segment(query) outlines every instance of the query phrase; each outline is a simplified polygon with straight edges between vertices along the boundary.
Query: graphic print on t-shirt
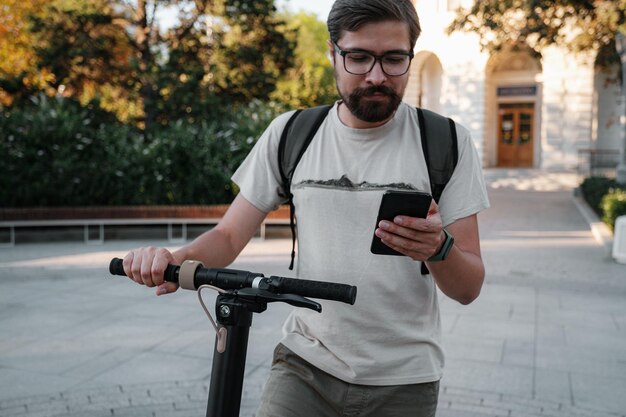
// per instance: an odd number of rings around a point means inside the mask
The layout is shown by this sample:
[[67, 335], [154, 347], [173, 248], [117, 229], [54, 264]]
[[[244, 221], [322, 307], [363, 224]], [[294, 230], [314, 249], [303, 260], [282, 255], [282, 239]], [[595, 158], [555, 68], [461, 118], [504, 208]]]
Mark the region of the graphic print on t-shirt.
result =
[[356, 183], [349, 179], [347, 175], [343, 174], [341, 178], [328, 180], [303, 180], [294, 185], [294, 188], [313, 187], [339, 189], [346, 191], [356, 191], [379, 190], [383, 189], [387, 190], [391, 189], [396, 190], [417, 190], [413, 185], [404, 183], [377, 184], [364, 181], [360, 183]]

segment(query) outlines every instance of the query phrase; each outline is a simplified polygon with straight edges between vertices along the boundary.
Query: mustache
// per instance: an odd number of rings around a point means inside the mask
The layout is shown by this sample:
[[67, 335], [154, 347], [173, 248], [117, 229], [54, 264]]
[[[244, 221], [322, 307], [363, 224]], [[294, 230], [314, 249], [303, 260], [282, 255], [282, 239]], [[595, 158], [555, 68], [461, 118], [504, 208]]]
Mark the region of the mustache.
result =
[[377, 86], [371, 86], [363, 88], [359, 88], [354, 91], [353, 94], [359, 97], [376, 94], [380, 93], [381, 94], [393, 97], [397, 95], [393, 89], [387, 86], [381, 85]]

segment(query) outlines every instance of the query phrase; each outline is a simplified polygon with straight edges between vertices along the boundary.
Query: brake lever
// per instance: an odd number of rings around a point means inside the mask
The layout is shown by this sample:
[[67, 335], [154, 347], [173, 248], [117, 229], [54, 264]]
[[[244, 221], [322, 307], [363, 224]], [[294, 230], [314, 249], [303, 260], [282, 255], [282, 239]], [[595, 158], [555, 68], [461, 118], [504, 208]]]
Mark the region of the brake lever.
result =
[[266, 290], [254, 288], [242, 288], [231, 292], [233, 294], [242, 299], [258, 303], [283, 302], [298, 307], [308, 308], [317, 312], [322, 312], [322, 306], [317, 302], [301, 296], [293, 294], [277, 294]]

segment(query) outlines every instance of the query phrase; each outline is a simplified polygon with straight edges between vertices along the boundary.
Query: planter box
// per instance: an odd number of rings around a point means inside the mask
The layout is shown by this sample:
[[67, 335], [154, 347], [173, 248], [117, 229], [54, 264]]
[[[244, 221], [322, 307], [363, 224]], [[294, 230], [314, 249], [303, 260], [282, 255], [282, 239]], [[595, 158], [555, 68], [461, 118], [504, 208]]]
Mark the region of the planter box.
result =
[[[165, 218], [180, 219], [184, 218], [193, 219], [221, 219], [230, 205], [201, 205], [193, 206], [180, 206], [105, 206], [83, 207], [39, 207], [17, 208], [0, 208], [0, 221], [25, 220], [48, 220], [111, 219], [148, 219]], [[267, 219], [289, 219], [289, 207], [285, 205], [267, 215]]]
[[[187, 232], [188, 226], [196, 229], [193, 234], [197, 235], [208, 228], [216, 225], [227, 211], [229, 205], [213, 205], [209, 206], [135, 206], [101, 207], [5, 208], [0, 209], [0, 246], [12, 246], [18, 241], [48, 241], [67, 240], [69, 236], [74, 236], [74, 240], [81, 237], [87, 243], [102, 243], [105, 239], [118, 238], [123, 236], [139, 238], [158, 238], [159, 233], [154, 234], [155, 229], [167, 228], [167, 239], [173, 243], [186, 242], [189, 236]], [[261, 225], [259, 232], [261, 237], [265, 239], [267, 226], [289, 226], [289, 206], [281, 206], [280, 208], [269, 213]], [[21, 231], [21, 237], [16, 237], [16, 231]]]

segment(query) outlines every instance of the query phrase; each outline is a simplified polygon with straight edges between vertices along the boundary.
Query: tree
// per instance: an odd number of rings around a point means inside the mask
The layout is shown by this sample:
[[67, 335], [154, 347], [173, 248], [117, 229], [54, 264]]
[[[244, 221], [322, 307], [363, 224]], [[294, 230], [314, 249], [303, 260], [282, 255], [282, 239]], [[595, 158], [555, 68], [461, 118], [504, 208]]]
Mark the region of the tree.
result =
[[[470, 9], [459, 9], [456, 17], [448, 29], [449, 33], [458, 30], [478, 33], [482, 47], [492, 53], [504, 48], [527, 45], [539, 55], [545, 46], [556, 45], [564, 47], [574, 52], [591, 51], [601, 52], [612, 51], [611, 53], [598, 53], [596, 63], [607, 70], [621, 62], [622, 74], [616, 74], [622, 81], [622, 101], [626, 110], [626, 0], [486, 0], [476, 1]], [[618, 173], [618, 181], [626, 184], [626, 123], [622, 122], [623, 132], [623, 144]]]
[[[0, 28], [8, 28], [17, 38], [18, 42], [0, 36], [0, 61], [9, 63], [7, 70], [0, 72], [0, 95], [6, 97], [1, 103], [7, 106], [43, 91], [49, 95], [60, 94], [77, 99], [86, 104], [95, 98], [103, 99], [101, 106], [110, 110], [136, 108], [133, 104], [137, 97], [131, 65], [132, 50], [126, 39], [126, 34], [113, 24], [115, 10], [106, 0], [55, 0], [47, 2], [10, 0], [1, 6], [8, 17], [5, 21], [0, 18]], [[127, 119], [142, 114], [140, 109], [122, 118]], [[1, 45], [6, 41], [10, 46], [4, 49]], [[19, 65], [9, 65], [15, 62]]]
[[289, 22], [289, 29], [297, 31], [297, 46], [295, 52], [295, 65], [285, 73], [278, 82], [276, 90], [270, 96], [275, 100], [286, 105], [290, 108], [297, 108], [310, 107], [335, 101], [337, 96], [332, 66], [328, 58], [328, 49], [327, 42], [329, 35], [325, 24], [313, 14], [301, 12], [295, 15], [286, 14], [283, 18]]
[[293, 65], [295, 42], [284, 21], [275, 17], [276, 11], [273, 0], [224, 0], [222, 15], [224, 19], [216, 32], [216, 54], [213, 61], [215, 66], [216, 90], [232, 98], [234, 102], [243, 103], [253, 98], [267, 101], [281, 75]]
[[[601, 49], [605, 45], [614, 44], [615, 36], [618, 31], [626, 32], [626, 19], [624, 15], [626, 0], [510, 0], [504, 1], [496, 0], [476, 1], [470, 9], [459, 9], [456, 17], [448, 29], [450, 33], [456, 30], [478, 33], [482, 47], [492, 52], [500, 50], [505, 47], [524, 43], [540, 54], [542, 49], [550, 45], [563, 46], [575, 52]], [[603, 57], [603, 67], [619, 61], [616, 54]]]
[[[180, 47], [190, 37], [198, 33], [197, 27], [202, 27], [204, 17], [214, 4], [215, 0], [137, 0], [135, 5], [124, 1], [118, 2], [119, 10], [115, 15], [113, 23], [122, 28], [133, 51], [132, 65], [136, 73], [136, 81], [139, 86], [139, 93], [144, 115], [141, 125], [148, 128], [152, 127], [157, 121], [159, 106], [162, 102], [161, 90], [157, 84], [156, 80], [161, 69], [161, 59], [163, 54]], [[178, 7], [178, 25], [165, 33], [161, 32], [157, 20], [158, 10], [163, 7]]]
[[105, 0], [91, 0], [79, 2], [54, 2], [48, 5], [41, 14], [31, 14], [29, 30], [33, 37], [33, 49], [37, 58], [37, 68], [53, 75], [48, 84], [53, 90], [86, 102], [94, 98], [95, 92], [106, 86], [115, 86], [128, 91], [133, 89], [133, 72], [128, 70], [128, 64], [131, 58], [132, 51], [123, 33], [114, 26], [112, 11]]
[[[149, 128], [180, 117], [193, 121], [214, 113], [211, 109], [217, 105], [246, 103], [255, 98], [266, 100], [275, 87], [278, 76], [292, 65], [294, 44], [285, 33], [283, 22], [275, 17], [276, 11], [272, 0], [138, 0], [132, 3], [122, 0], [111, 2], [104, 0], [52, 0], [37, 10], [35, 1], [23, 7], [15, 0], [12, 9], [19, 10], [21, 18], [31, 22], [20, 30], [26, 34], [23, 45], [33, 45], [25, 50], [33, 57], [28, 65], [48, 74], [44, 88], [87, 102], [97, 97], [103, 106], [118, 113], [132, 109], [123, 118], [133, 119], [141, 127]], [[0, 78], [0, 87], [7, 95], [32, 94], [25, 89], [19, 74]], [[162, 30], [157, 21], [158, 11], [166, 7], [178, 9], [177, 25], [167, 30]]]
[[181, 37], [170, 43], [167, 58], [158, 71], [157, 84], [162, 106], [157, 117], [160, 123], [182, 118], [192, 123], [205, 119], [221, 117], [220, 112], [232, 111], [232, 106], [243, 107], [256, 100], [268, 101], [280, 76], [292, 66], [295, 46], [293, 36], [283, 20], [277, 17], [273, 0], [223, 0], [212, 5], [210, 16], [202, 17]]
[[47, 71], [37, 71], [37, 65], [36, 56], [32, 48], [31, 36], [28, 30], [28, 15], [41, 13], [43, 7], [41, 2], [37, 0], [4, 0], [0, 6], [0, 105], [8, 106], [12, 104], [16, 95], [23, 91], [42, 90], [53, 76]]

